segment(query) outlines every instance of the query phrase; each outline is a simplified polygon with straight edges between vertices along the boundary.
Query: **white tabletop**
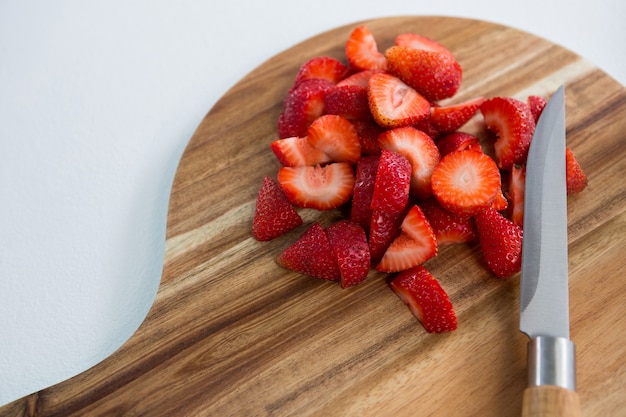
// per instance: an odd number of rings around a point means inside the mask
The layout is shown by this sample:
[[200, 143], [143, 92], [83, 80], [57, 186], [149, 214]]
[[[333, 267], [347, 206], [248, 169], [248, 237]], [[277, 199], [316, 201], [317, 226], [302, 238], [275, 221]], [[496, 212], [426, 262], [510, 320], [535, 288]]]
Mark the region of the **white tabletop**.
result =
[[396, 15], [442, 15], [475, 18], [508, 25], [546, 38], [583, 56], [625, 85], [626, 2], [619, 0], [595, 1], [592, 8], [581, 0], [506, 2], [495, 0], [416, 1], [318, 0], [314, 5], [285, 0], [175, 1], [86, 1], [2, 0], [0, 10], [0, 405], [71, 377], [104, 359], [128, 339], [144, 318], [154, 298], [161, 276], [168, 197], [179, 157], [195, 129], [211, 106], [244, 75], [277, 53], [315, 34], [359, 20]]

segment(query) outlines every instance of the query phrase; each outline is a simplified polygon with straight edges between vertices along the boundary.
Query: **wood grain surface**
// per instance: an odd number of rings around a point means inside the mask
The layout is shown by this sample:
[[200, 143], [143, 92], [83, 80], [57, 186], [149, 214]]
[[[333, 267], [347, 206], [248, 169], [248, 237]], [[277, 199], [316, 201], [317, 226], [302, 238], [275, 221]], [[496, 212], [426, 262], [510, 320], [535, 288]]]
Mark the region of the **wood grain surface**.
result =
[[[477, 245], [446, 247], [426, 265], [448, 291], [460, 321], [458, 330], [448, 334], [427, 334], [404, 305], [386, 286], [385, 275], [372, 272], [363, 285], [343, 291], [338, 285], [291, 273], [275, 265], [275, 256], [318, 218], [325, 226], [339, 214], [302, 211], [305, 224], [287, 235], [267, 243], [256, 242], [249, 233], [256, 195], [264, 175], [275, 175], [279, 166], [268, 146], [276, 136], [276, 123], [284, 97], [303, 61], [320, 54], [344, 58], [343, 46], [355, 23], [319, 35], [269, 59], [251, 72], [222, 97], [201, 122], [183, 154], [173, 184], [168, 216], [165, 260], [161, 282], [154, 305], [138, 331], [112, 356], [80, 375], [1, 407], [1, 416], [458, 416], [519, 416], [525, 384], [526, 338], [519, 331], [519, 275], [503, 281], [492, 276], [482, 263]], [[415, 16], [376, 19], [365, 22], [384, 50], [400, 32], [417, 32], [436, 39], [454, 52], [465, 72], [462, 86], [454, 101], [483, 96], [507, 95], [525, 99], [528, 94], [549, 95], [563, 82], [566, 87], [567, 140], [590, 179], [586, 191], [568, 198], [571, 334], [578, 353], [578, 390], [583, 416], [626, 416], [626, 353], [625, 349], [626, 239], [626, 89], [582, 57], [538, 37], [491, 23], [456, 18]], [[462, 129], [485, 137], [485, 132], [475, 120]]]

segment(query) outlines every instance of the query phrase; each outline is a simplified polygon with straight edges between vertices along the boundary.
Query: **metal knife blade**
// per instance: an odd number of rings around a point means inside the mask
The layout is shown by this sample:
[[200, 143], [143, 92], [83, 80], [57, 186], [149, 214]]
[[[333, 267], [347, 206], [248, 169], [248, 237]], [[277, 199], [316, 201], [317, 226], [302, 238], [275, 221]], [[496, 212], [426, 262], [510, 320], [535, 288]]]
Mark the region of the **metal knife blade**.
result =
[[527, 359], [528, 385], [524, 393], [522, 416], [561, 416], [575, 417], [580, 415], [579, 399], [576, 393], [575, 360], [575, 346], [569, 338], [567, 207], [565, 152], [565, 139], [566, 135], [564, 86], [560, 86], [554, 94], [544, 109], [537, 124], [527, 158], [524, 200], [524, 232], [522, 246], [522, 266], [520, 288], [520, 330], [530, 337]]

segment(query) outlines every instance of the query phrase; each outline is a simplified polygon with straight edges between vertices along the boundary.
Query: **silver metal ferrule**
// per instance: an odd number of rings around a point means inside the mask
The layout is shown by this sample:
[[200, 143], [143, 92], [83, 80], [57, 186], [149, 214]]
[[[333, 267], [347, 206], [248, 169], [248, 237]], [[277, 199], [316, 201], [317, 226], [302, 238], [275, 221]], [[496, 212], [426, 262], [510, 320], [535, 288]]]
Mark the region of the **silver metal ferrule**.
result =
[[567, 338], [543, 336], [538, 336], [528, 342], [528, 386], [556, 385], [574, 391], [576, 390], [575, 361], [575, 347], [573, 342]]

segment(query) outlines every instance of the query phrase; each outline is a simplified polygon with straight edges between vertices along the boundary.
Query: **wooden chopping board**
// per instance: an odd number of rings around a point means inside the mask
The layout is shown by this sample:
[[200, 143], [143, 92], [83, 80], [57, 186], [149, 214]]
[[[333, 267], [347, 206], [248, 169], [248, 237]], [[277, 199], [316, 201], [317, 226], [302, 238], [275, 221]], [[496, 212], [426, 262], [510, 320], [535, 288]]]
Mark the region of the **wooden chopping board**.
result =
[[[256, 195], [264, 175], [275, 175], [278, 165], [268, 145], [276, 136], [276, 123], [284, 96], [302, 62], [316, 55], [329, 55], [343, 59], [343, 45], [355, 23], [318, 35], [266, 61], [235, 85], [208, 113], [189, 142], [175, 176], [168, 214], [166, 249], [162, 280], [154, 305], [138, 331], [113, 355], [81, 375], [1, 407], [0, 416], [124, 415], [129, 416], [415, 416], [519, 416], [525, 380], [526, 338], [518, 330], [519, 275], [498, 281], [482, 264], [477, 245], [446, 247], [426, 265], [448, 291], [459, 319], [459, 330], [443, 335], [427, 334], [402, 303], [386, 286], [383, 274], [371, 273], [366, 283], [351, 289], [291, 273], [275, 265], [275, 257], [319, 215], [305, 211], [305, 224], [288, 235], [267, 243], [256, 242], [249, 233]], [[455, 101], [481, 96], [507, 95], [524, 99], [530, 94], [549, 96], [560, 83], [566, 84], [567, 140], [590, 179], [587, 190], [568, 199], [571, 335], [578, 348], [578, 387], [584, 416], [626, 415], [625, 309], [626, 175], [626, 89], [589, 62], [546, 40], [506, 27], [480, 21], [442, 17], [398, 17], [364, 21], [384, 50], [400, 32], [416, 32], [432, 37], [453, 51], [464, 69], [464, 80]], [[464, 129], [484, 136], [477, 122]], [[333, 211], [320, 218], [325, 225], [338, 214]]]

